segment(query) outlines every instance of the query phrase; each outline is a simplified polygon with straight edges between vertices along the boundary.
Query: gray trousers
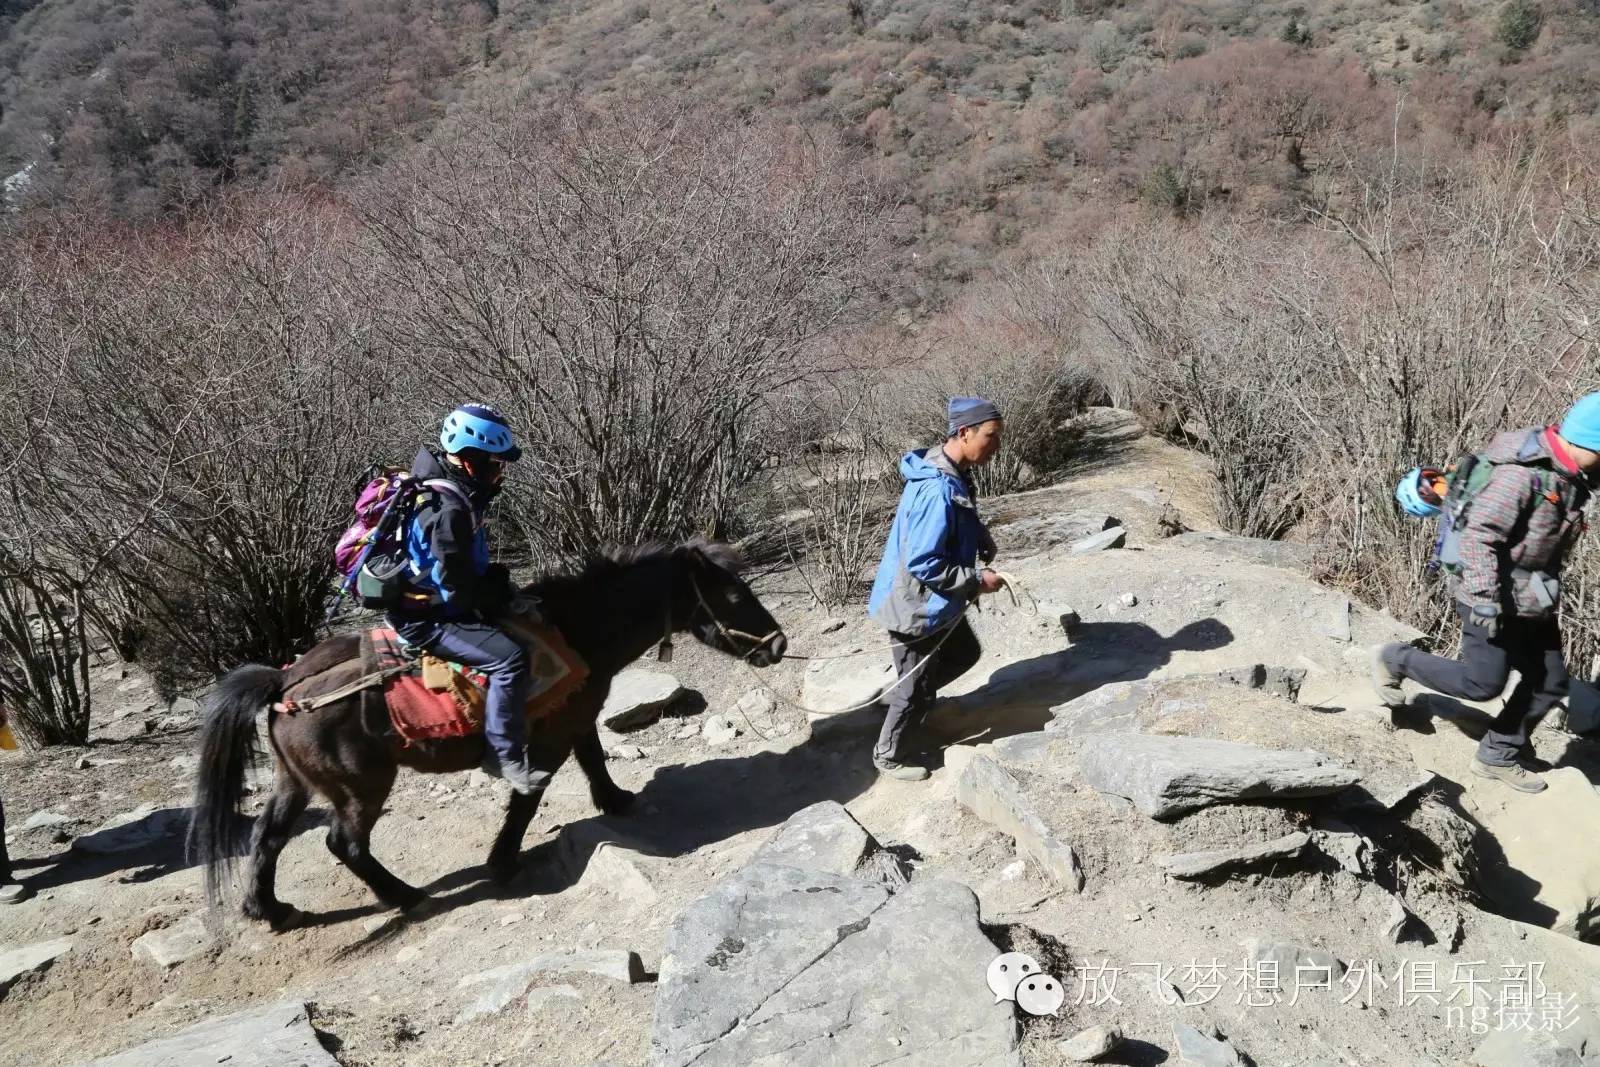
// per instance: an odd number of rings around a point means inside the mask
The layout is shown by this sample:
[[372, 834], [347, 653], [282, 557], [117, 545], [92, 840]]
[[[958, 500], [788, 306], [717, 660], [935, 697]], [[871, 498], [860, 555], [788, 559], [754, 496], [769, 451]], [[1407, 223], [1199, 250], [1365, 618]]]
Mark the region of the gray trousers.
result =
[[1490, 640], [1480, 628], [1465, 622], [1465, 610], [1458, 611], [1463, 617], [1463, 645], [1457, 660], [1434, 656], [1408, 646], [1394, 653], [1387, 665], [1399, 674], [1439, 693], [1475, 701], [1491, 700], [1502, 692], [1512, 668], [1519, 672], [1520, 681], [1480, 742], [1477, 756], [1484, 764], [1508, 766], [1527, 749], [1530, 735], [1549, 710], [1567, 696], [1570, 678], [1563, 657], [1560, 633], [1555, 619], [1530, 620], [1511, 617], [1502, 619], [1500, 632]]
[[[981, 655], [981, 647], [967, 620], [963, 618], [951, 629], [920, 637], [891, 632], [891, 652], [895, 669], [901, 681], [883, 697], [887, 712], [873, 754], [875, 759], [901, 762], [908, 754], [904, 747], [906, 734], [920, 723], [934, 702], [938, 690], [958, 678], [976, 664]], [[932, 660], [907, 682], [906, 677], [932, 655]]]

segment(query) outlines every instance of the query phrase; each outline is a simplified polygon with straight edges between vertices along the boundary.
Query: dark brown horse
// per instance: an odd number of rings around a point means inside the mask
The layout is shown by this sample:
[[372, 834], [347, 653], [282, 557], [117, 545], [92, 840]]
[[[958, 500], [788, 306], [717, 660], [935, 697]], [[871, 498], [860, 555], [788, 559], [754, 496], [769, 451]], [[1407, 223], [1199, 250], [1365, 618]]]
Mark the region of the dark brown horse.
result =
[[[528, 590], [542, 599], [541, 611], [589, 666], [589, 679], [561, 709], [530, 727], [530, 759], [536, 767], [553, 773], [572, 753], [589, 780], [592, 800], [606, 814], [625, 811], [635, 796], [611, 781], [595, 723], [616, 674], [669, 634], [686, 631], [708, 646], [763, 667], [781, 660], [786, 642], [776, 622], [736, 573], [738, 557], [724, 544], [696, 541], [675, 547], [653, 547], [594, 560], [578, 574], [538, 581]], [[484, 743], [481, 736], [404, 745], [392, 729], [380, 690], [366, 690], [310, 712], [269, 713], [267, 734], [277, 761], [274, 789], [250, 836], [251, 859], [242, 911], [281, 930], [293, 921], [297, 911], [275, 898], [276, 861], [314, 792], [327, 798], [333, 809], [326, 847], [390, 906], [405, 909], [427, 896], [388, 871], [369, 851], [370, 834], [402, 765], [429, 774], [476, 768]], [[240, 667], [219, 681], [200, 739], [200, 768], [189, 840], [191, 854], [205, 866], [208, 896], [217, 901], [231, 879], [232, 859], [241, 852], [249, 822], [241, 810], [245, 769], [257, 752], [256, 716], [298, 682], [330, 668], [359, 677], [358, 635], [344, 635], [322, 642], [285, 671], [258, 665]], [[542, 789], [530, 795], [512, 794], [504, 822], [487, 859], [491, 877], [507, 881], [516, 871], [522, 840], [541, 798]]]

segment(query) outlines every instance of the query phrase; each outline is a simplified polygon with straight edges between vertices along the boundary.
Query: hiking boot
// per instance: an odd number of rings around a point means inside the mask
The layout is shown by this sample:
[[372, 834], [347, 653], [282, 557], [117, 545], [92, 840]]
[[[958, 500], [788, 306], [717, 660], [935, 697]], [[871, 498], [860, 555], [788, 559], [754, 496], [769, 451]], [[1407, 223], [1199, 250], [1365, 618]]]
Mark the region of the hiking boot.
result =
[[480, 765], [482, 770], [489, 775], [506, 781], [516, 793], [527, 795], [532, 794], [536, 788], [542, 788], [548, 781], [549, 775], [531, 768], [525, 755], [510, 761], [503, 760], [491, 749], [487, 749]]
[[881, 758], [875, 756], [873, 762], [880, 775], [898, 780], [912, 782], [922, 781], [930, 778], [930, 772], [924, 767], [892, 760]]
[[1470, 768], [1472, 773], [1480, 777], [1499, 780], [1518, 791], [1531, 794], [1543, 792], [1547, 787], [1547, 783], [1518, 764], [1504, 765], [1489, 765], [1474, 755]]
[[1370, 652], [1369, 661], [1371, 683], [1380, 702], [1390, 708], [1400, 707], [1406, 704], [1406, 698], [1401, 686], [1403, 678], [1388, 665], [1389, 656], [1407, 646], [1403, 643], [1390, 643], [1374, 647]]
[[19, 903], [33, 897], [33, 891], [21, 884], [7, 880], [0, 882], [0, 905]]

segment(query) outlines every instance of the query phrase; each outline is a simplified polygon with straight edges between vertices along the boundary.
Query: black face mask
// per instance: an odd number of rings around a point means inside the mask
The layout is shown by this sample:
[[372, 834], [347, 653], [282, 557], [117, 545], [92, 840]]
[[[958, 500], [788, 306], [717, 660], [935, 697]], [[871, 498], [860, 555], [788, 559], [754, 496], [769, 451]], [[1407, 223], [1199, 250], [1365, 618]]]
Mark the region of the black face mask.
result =
[[479, 468], [476, 472], [465, 465], [448, 464], [447, 469], [452, 479], [462, 486], [473, 499], [481, 505], [485, 505], [498, 496], [503, 487], [503, 466], [487, 461], [480, 461], [473, 466]]

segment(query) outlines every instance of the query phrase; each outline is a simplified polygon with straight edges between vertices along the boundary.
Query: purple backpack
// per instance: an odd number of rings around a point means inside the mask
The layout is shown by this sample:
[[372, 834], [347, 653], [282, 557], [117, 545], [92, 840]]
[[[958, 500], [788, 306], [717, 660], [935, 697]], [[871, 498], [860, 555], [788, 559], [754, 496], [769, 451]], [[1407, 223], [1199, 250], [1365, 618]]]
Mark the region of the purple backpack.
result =
[[[404, 469], [389, 467], [383, 469], [363, 487], [354, 505], [356, 519], [341, 536], [335, 549], [336, 567], [340, 575], [348, 579], [352, 577], [370, 548], [375, 548], [383, 521], [390, 509], [414, 482]], [[400, 524], [387, 524], [392, 528]]]

